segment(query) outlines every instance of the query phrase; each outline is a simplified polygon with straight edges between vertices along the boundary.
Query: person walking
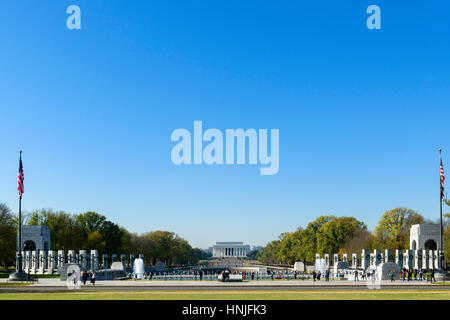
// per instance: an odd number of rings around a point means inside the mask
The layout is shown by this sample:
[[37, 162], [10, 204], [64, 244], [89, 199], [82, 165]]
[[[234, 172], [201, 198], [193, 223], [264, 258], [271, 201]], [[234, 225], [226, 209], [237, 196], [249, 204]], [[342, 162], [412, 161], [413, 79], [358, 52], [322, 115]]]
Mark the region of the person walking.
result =
[[91, 281], [92, 285], [95, 285], [96, 278], [96, 274], [95, 271], [93, 271], [91, 277]]
[[86, 285], [86, 280], [87, 282], [88, 275], [86, 270], [83, 270], [82, 276], [83, 284], [84, 285]]
[[389, 273], [391, 281], [392, 282], [396, 281], [395, 280], [394, 278], [395, 274], [395, 270], [391, 270]]
[[435, 277], [435, 270], [433, 269], [432, 268], [431, 273], [430, 278], [431, 276], [430, 280], [431, 278], [431, 283], [432, 283], [434, 279], [434, 282], [436, 282]]
[[313, 280], [315, 283], [316, 279], [316, 273], [314, 270], [312, 273], [313, 277]]
[[354, 279], [355, 283], [357, 281], [359, 281], [358, 276], [359, 272], [358, 274], [358, 270], [355, 270], [354, 275]]

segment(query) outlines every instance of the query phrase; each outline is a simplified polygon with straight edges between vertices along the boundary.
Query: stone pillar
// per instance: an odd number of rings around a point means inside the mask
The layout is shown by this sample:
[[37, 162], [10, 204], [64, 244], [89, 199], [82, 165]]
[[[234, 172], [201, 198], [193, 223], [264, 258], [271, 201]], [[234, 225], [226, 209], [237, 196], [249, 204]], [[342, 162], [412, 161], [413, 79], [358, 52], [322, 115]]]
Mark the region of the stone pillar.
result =
[[47, 262], [48, 268], [48, 273], [51, 274], [52, 274], [54, 269], [55, 269], [56, 265], [55, 263], [57, 260], [55, 262], [55, 252], [53, 250], [49, 250], [48, 253], [48, 264]]
[[86, 254], [86, 250], [79, 250], [79, 259], [80, 263], [79, 261], [81, 267], [81, 271], [85, 270], [87, 267]]
[[429, 250], [428, 253], [429, 261], [428, 266], [429, 264], [429, 269], [433, 269], [434, 267], [434, 261], [433, 254], [433, 250]]
[[411, 250], [406, 250], [406, 252], [405, 252], [407, 257], [406, 264], [406, 268], [409, 269], [413, 269], [414, 267], [414, 252]]
[[395, 249], [395, 263], [398, 264], [401, 269], [403, 268], [403, 255], [402, 250], [397, 249], [396, 251]]
[[347, 262], [348, 264], [348, 256], [345, 252], [343, 255], [343, 262]]
[[57, 263], [56, 268], [58, 268], [58, 269], [62, 267], [65, 263], [65, 254], [64, 250], [58, 250], [57, 257]]
[[374, 250], [375, 266], [377, 266], [383, 262], [382, 258], [382, 254], [381, 254], [380, 250], [376, 249]]
[[387, 249], [385, 251], [384, 259], [385, 259], [384, 261], [385, 263], [390, 262], [396, 262], [394, 261], [394, 257], [392, 251], [393, 250]]
[[437, 260], [438, 269], [442, 270], [443, 269], [442, 262], [440, 259], [440, 256], [443, 255], [443, 251], [441, 250], [437, 250], [437, 258], [438, 262]]
[[439, 251], [437, 250], [433, 250], [433, 265], [434, 269], [438, 269], [439, 265]]
[[325, 254], [324, 256], [326, 269], [329, 269], [330, 267], [330, 256], [329, 254]]
[[376, 262], [375, 255], [376, 254], [372, 253], [370, 255], [370, 265], [371, 267], [375, 267], [376, 266]]
[[315, 260], [316, 262], [319, 258], [319, 261], [321, 257], [320, 254], [316, 253], [315, 256]]
[[361, 268], [364, 270], [368, 269], [368, 268], [370, 264], [370, 254], [368, 249], [362, 249], [361, 258]]
[[44, 274], [44, 273], [47, 268], [47, 252], [43, 250], [42, 249], [39, 253], [39, 272], [40, 274]]
[[333, 266], [336, 266], [338, 264], [339, 260], [339, 254], [334, 254], [333, 257]]
[[36, 272], [37, 267], [38, 269], [38, 252], [34, 251], [32, 251], [32, 265], [31, 269], [32, 269], [31, 271], [34, 275]]
[[357, 259], [357, 255], [358, 254], [354, 253], [352, 255], [352, 268], [357, 269], [358, 262]]
[[425, 269], [429, 269], [429, 253], [427, 249], [423, 249], [422, 252], [422, 268]]
[[409, 269], [408, 268], [408, 253], [405, 251], [403, 254], [403, 268]]
[[23, 251], [21, 252], [22, 256], [22, 270], [25, 270], [26, 263], [25, 258], [25, 251]]
[[117, 254], [112, 254], [111, 257], [111, 263], [118, 262], [118, 258]]
[[102, 267], [103, 269], [107, 269], [109, 268], [108, 259], [108, 255], [106, 254], [102, 254]]
[[91, 256], [91, 269], [94, 270], [98, 270], [99, 268], [99, 259], [98, 250], [91, 250], [90, 254]]
[[414, 250], [414, 269], [418, 269], [422, 268], [423, 259], [422, 258], [422, 250]]
[[145, 263], [144, 254], [139, 254], [139, 258], [143, 260]]
[[28, 259], [29, 252], [27, 251], [25, 251], [23, 257], [24, 265], [23, 263], [23, 268], [24, 272], [28, 272], [29, 266], [29, 257]]
[[127, 266], [126, 260], [126, 256], [125, 254], [121, 254], [120, 257], [120, 261], [121, 261], [124, 268], [124, 270]]
[[85, 256], [86, 264], [86, 270], [90, 270], [92, 269], [91, 266], [91, 257], [89, 253], [87, 252]]
[[69, 250], [68, 253], [68, 263], [76, 263], [76, 255], [75, 250]]
[[133, 268], [134, 266], [135, 255], [134, 254], [130, 254], [130, 268]]

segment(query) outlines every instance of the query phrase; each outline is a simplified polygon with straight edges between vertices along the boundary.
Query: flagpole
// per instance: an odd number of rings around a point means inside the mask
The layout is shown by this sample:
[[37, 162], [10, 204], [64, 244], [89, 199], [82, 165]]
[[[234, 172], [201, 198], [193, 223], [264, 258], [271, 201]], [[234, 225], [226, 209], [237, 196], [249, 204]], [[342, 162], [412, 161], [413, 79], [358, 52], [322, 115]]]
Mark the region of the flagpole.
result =
[[[19, 234], [18, 253], [18, 261], [17, 272], [22, 272], [22, 248], [21, 229], [22, 224], [21, 207], [21, 203], [22, 197], [23, 196], [19, 195]], [[22, 151], [20, 151], [20, 160], [21, 162]]]
[[[440, 187], [440, 213], [440, 244], [439, 249], [440, 247], [439, 257], [440, 265], [440, 269], [444, 269], [444, 264], [443, 245], [443, 222], [442, 211], [443, 193], [441, 183], [441, 175], [439, 176], [440, 180], [439, 179]], [[442, 150], [440, 147], [439, 151], [440, 155], [440, 165], [442, 165]]]
[[[9, 275], [9, 281], [19, 281], [23, 282], [28, 280], [28, 275], [23, 271], [22, 260], [23, 259], [22, 254], [22, 242], [21, 229], [22, 225], [21, 202], [22, 199], [21, 192], [19, 189], [19, 207], [18, 240], [18, 244], [16, 243], [17, 256], [16, 265], [16, 272], [13, 273]], [[20, 171], [21, 163], [22, 151], [20, 151], [19, 172], [20, 175], [21, 173], [21, 169]], [[18, 188], [20, 188], [19, 185]]]

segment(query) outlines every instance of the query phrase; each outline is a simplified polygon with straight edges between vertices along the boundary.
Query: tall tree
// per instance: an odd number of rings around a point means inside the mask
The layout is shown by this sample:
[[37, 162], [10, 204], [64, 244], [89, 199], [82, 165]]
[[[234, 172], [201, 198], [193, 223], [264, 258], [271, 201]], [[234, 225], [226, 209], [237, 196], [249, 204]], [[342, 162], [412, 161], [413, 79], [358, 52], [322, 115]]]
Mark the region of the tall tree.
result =
[[8, 267], [14, 265], [15, 261], [17, 225], [9, 207], [6, 204], [0, 203], [0, 265], [4, 267]]
[[400, 207], [386, 211], [382, 216], [375, 230], [376, 239], [378, 246], [384, 247], [388, 249], [404, 249], [409, 248], [409, 235], [410, 229], [413, 224], [419, 224], [424, 222], [424, 218], [414, 210], [402, 207]]

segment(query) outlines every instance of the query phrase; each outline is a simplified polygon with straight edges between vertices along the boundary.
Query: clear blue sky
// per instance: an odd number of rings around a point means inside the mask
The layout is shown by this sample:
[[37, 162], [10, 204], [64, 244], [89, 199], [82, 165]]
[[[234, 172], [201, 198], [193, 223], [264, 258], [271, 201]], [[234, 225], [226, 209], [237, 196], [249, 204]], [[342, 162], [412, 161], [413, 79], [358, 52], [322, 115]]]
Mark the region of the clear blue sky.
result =
[[[37, 208], [63, 209], [74, 214], [93, 209], [135, 233], [161, 229], [174, 231], [195, 246], [208, 247], [216, 241], [239, 241], [262, 245], [286, 231], [292, 231], [322, 214], [349, 215], [362, 220], [372, 229], [384, 211], [399, 206], [407, 206], [434, 220], [439, 216], [439, 147], [444, 148], [444, 164], [450, 173], [450, 4], [446, 1], [308, 1], [301, 4], [297, 1], [113, 1], [90, 0], [19, 1], [5, 0], [0, 3], [0, 200], [18, 211], [16, 182], [19, 150], [24, 150], [25, 188], [23, 208], [27, 211]], [[205, 128], [280, 128], [280, 170], [276, 176], [261, 176], [255, 166], [175, 166], [170, 159], [172, 131], [177, 128], [192, 128], [194, 120], [202, 120]], [[72, 4], [80, 5], [82, 12], [82, 30], [72, 32], [66, 28], [66, 7]], [[380, 5], [382, 12], [382, 29], [371, 31], [366, 28], [366, 8], [371, 4]]]

